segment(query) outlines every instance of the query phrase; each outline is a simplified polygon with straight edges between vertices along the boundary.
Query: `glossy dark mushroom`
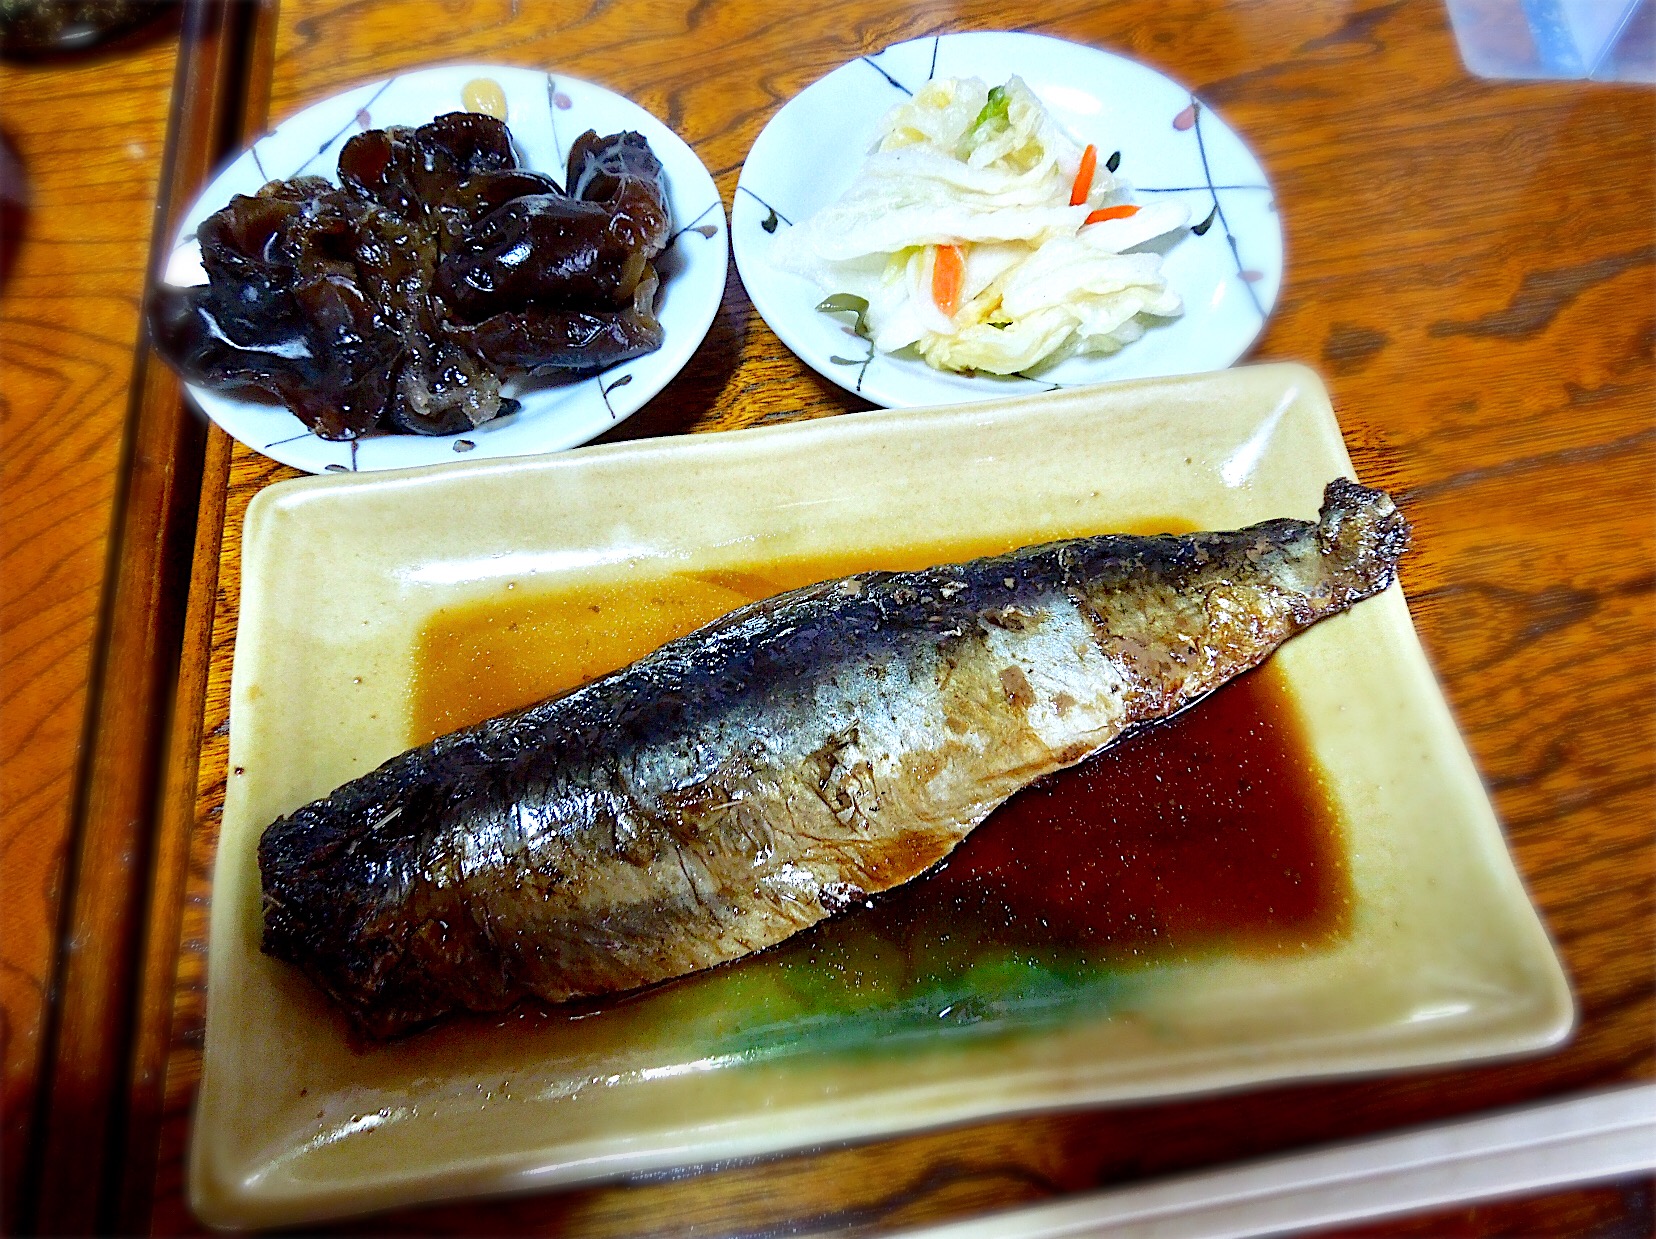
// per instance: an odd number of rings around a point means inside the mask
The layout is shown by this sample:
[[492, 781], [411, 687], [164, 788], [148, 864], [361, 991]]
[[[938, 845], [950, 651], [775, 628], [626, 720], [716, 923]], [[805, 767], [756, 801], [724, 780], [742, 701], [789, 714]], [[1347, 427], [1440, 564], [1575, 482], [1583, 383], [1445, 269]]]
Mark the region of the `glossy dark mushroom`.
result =
[[269, 183], [254, 196], [238, 196], [198, 228], [209, 284], [197, 288], [158, 287], [148, 310], [157, 351], [188, 379], [216, 389], [273, 395], [324, 439], [352, 439], [376, 433], [452, 434], [468, 431], [516, 407], [501, 394], [503, 379], [526, 371], [592, 372], [660, 347], [654, 260], [670, 238], [670, 217], [661, 167], [639, 134], [582, 135], [570, 153], [568, 194], [548, 176], [518, 167], [505, 124], [481, 114], [452, 113], [421, 127], [365, 131], [347, 142], [340, 156], [341, 186], [313, 176]]

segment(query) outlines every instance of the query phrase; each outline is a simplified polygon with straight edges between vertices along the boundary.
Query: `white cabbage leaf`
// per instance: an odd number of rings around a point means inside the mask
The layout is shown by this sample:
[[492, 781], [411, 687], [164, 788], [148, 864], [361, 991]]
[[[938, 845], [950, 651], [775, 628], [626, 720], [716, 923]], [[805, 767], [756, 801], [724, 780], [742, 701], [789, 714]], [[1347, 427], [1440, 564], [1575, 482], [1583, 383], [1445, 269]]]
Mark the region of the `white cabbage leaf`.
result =
[[[835, 203], [775, 239], [771, 260], [828, 292], [862, 296], [874, 347], [890, 353], [912, 348], [932, 366], [1012, 374], [1080, 353], [1111, 352], [1142, 336], [1146, 323], [1179, 315], [1183, 305], [1162, 275], [1160, 255], [1136, 248], [1179, 229], [1189, 221], [1183, 206], [1151, 202], [1128, 217], [1084, 224], [1092, 210], [1125, 203], [1130, 188], [1099, 163], [1084, 203], [1068, 202], [1084, 153], [1017, 76], [994, 92], [979, 78], [934, 80], [889, 114], [853, 185]], [[965, 272], [955, 313], [942, 311], [931, 294], [937, 247], [959, 246]]]

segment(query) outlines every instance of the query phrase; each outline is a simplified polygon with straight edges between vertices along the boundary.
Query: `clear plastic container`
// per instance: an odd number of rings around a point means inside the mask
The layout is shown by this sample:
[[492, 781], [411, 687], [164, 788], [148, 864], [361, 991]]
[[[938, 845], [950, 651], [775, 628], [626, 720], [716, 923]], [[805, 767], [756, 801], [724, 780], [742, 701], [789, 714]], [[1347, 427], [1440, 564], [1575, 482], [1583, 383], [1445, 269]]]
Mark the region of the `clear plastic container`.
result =
[[1447, 8], [1463, 60], [1470, 72], [1490, 78], [1629, 80], [1656, 84], [1656, 0], [1447, 0]]

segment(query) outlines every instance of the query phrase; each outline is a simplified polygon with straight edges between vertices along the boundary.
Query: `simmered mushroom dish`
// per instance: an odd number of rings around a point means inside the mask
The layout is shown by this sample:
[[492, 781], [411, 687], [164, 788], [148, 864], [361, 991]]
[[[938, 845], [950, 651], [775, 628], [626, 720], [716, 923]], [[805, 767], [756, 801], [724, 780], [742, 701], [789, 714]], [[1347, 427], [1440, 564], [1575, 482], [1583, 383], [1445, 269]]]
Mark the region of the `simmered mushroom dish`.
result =
[[315, 175], [271, 182], [252, 196], [237, 196], [198, 228], [207, 285], [157, 288], [148, 310], [152, 335], [162, 356], [189, 380], [226, 391], [267, 393], [282, 401], [320, 438], [343, 441], [379, 433], [450, 434], [467, 431], [516, 408], [500, 391], [504, 378], [538, 370], [588, 374], [660, 347], [663, 332], [655, 314], [658, 257], [670, 239], [671, 219], [662, 167], [640, 134], [582, 135], [570, 151], [565, 184], [518, 165], [505, 124], [487, 115], [457, 111], [417, 128], [397, 127], [360, 132], [340, 152], [338, 187]]

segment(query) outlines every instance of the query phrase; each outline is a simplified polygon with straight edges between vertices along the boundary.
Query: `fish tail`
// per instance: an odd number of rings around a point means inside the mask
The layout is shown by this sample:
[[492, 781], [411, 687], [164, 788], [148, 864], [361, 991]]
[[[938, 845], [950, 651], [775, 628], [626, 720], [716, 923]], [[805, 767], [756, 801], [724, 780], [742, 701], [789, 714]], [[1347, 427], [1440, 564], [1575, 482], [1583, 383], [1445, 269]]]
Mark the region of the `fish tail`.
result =
[[1339, 607], [1387, 588], [1394, 579], [1399, 558], [1409, 548], [1411, 533], [1409, 523], [1386, 492], [1366, 487], [1341, 477], [1327, 484], [1319, 518], [1317, 536], [1327, 581]]

